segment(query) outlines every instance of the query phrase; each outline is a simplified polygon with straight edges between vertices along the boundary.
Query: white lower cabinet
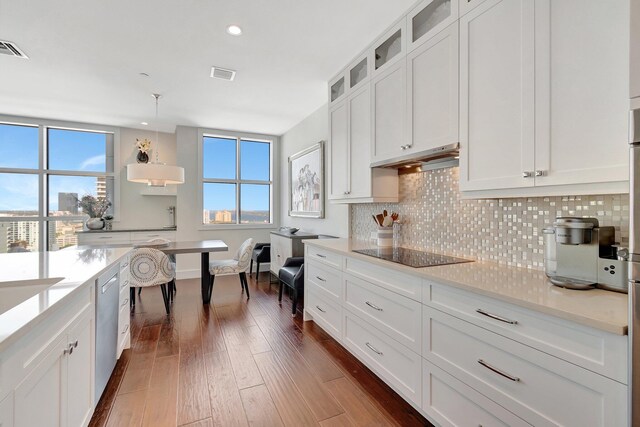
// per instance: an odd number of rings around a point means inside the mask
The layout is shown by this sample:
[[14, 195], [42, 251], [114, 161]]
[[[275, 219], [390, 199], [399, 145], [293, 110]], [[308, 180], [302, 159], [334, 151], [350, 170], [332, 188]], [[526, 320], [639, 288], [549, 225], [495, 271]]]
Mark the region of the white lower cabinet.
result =
[[443, 427], [489, 426], [512, 427], [526, 427], [530, 425], [502, 407], [476, 391], [446, 372], [427, 361], [423, 359], [423, 396], [422, 409]]
[[420, 356], [395, 341], [378, 330], [373, 326], [347, 310], [344, 310], [344, 327], [343, 344], [354, 354], [397, 391], [415, 405], [420, 406], [422, 389], [421, 380], [421, 360]]
[[313, 320], [434, 424], [444, 426], [576, 426], [611, 427], [627, 425], [627, 354], [626, 337], [619, 336], [442, 284], [437, 284], [407, 273], [324, 247], [308, 244], [306, 250], [308, 267], [305, 279], [305, 320]]
[[85, 426], [89, 423], [93, 408], [93, 384], [94, 360], [93, 347], [94, 331], [92, 306], [87, 306], [69, 326], [55, 334], [48, 344], [30, 360], [36, 365], [15, 389], [14, 427], [53, 426]]
[[625, 426], [627, 389], [625, 385], [514, 341], [439, 311], [425, 307], [423, 311], [424, 357], [502, 406], [508, 408], [517, 415], [536, 426]]
[[1, 401], [0, 402], [0, 427], [6, 427], [13, 426], [13, 409], [14, 401], [13, 394], [10, 394]]

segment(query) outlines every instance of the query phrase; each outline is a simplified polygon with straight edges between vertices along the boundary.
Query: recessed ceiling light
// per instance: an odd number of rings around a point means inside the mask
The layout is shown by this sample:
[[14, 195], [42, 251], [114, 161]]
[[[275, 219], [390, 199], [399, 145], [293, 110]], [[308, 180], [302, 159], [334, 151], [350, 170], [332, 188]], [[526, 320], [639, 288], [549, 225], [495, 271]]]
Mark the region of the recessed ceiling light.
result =
[[231, 25], [227, 27], [227, 31], [230, 35], [237, 36], [241, 35], [242, 34], [242, 30], [239, 26], [235, 25]]
[[146, 122], [142, 122], [139, 124], [146, 126], [149, 124]]

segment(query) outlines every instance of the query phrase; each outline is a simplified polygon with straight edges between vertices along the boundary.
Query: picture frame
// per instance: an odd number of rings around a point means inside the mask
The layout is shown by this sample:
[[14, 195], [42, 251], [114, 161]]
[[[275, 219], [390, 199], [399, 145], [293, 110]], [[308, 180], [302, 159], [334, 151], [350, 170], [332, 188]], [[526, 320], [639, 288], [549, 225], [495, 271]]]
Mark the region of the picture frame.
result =
[[295, 217], [318, 218], [324, 218], [324, 140], [317, 143], [301, 151], [292, 155], [288, 158], [289, 204], [289, 216]]

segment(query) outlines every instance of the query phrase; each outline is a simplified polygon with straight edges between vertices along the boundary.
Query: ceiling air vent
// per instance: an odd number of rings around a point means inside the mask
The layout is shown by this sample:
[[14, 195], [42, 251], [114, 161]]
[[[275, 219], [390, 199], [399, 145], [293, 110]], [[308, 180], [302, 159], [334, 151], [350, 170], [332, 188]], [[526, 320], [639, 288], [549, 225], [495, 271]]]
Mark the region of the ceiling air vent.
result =
[[28, 56], [17, 47], [14, 43], [0, 40], [0, 55], [4, 55], [13, 56], [21, 58], [28, 59]]
[[213, 66], [211, 69], [211, 77], [228, 81], [233, 81], [235, 77], [236, 71]]

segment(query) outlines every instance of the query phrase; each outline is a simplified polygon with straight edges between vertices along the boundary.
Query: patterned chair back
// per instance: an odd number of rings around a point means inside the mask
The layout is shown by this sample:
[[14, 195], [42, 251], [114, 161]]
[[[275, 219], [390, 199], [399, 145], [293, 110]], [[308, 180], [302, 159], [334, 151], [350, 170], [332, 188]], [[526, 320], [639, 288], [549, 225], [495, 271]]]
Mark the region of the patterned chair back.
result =
[[151, 248], [137, 248], [132, 251], [130, 262], [130, 286], [135, 287], [147, 287], [156, 286], [167, 283], [175, 278], [175, 266], [170, 260], [168, 256], [159, 250]]
[[252, 238], [249, 238], [242, 244], [234, 256], [234, 260], [238, 261], [238, 269], [240, 272], [244, 272], [248, 270], [250, 265], [251, 257], [254, 246], [254, 242]]

